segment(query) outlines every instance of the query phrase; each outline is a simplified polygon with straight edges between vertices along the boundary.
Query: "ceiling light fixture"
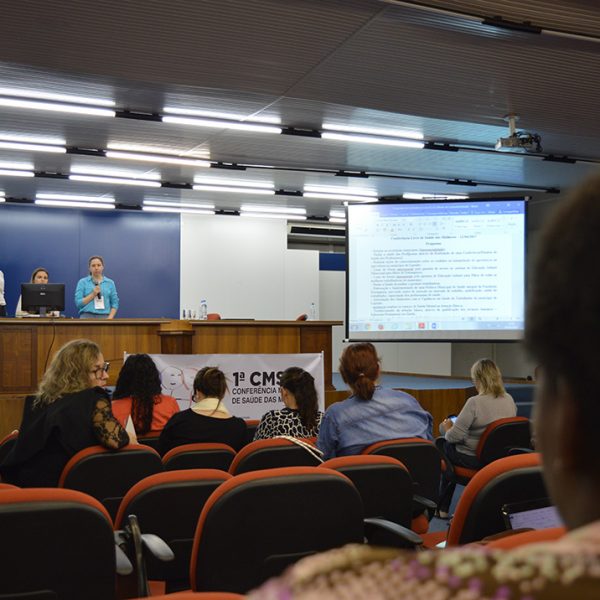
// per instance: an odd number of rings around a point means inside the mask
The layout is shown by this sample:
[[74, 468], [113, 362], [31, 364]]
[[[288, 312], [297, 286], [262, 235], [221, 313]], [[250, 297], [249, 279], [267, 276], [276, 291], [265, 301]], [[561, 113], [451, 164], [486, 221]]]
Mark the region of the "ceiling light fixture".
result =
[[78, 104], [86, 104], [98, 106], [105, 106], [110, 107], [116, 105], [113, 100], [102, 98], [94, 98], [65, 94], [59, 94], [50, 92], [0, 87], [0, 95], [17, 97], [30, 98], [60, 102], [64, 102]]
[[211, 163], [208, 161], [191, 158], [186, 158], [163, 155], [141, 153], [107, 150], [105, 154], [107, 158], [132, 160], [181, 165], [201, 167], [211, 167]]
[[193, 214], [212, 215], [216, 214], [214, 210], [202, 209], [196, 209], [181, 207], [175, 207], [157, 206], [147, 205], [145, 202], [142, 210], [147, 212], [168, 213], [182, 213]]
[[388, 128], [375, 128], [366, 126], [340, 125], [328, 123], [323, 123], [322, 128], [328, 131], [349, 133], [375, 135], [377, 136], [418, 140], [423, 140], [423, 136], [422, 132], [417, 132], [409, 130], [396, 130]]
[[254, 211], [241, 211], [239, 216], [244, 217], [267, 218], [282, 219], [298, 221], [304, 221], [308, 218], [304, 215], [285, 214], [279, 213], [270, 213]]
[[306, 198], [321, 199], [332, 200], [337, 201], [370, 202], [377, 201], [377, 197], [336, 193], [312, 192], [304, 192], [302, 196]]
[[324, 131], [320, 137], [323, 139], [374, 144], [399, 147], [420, 149], [424, 148], [425, 143], [412, 139], [406, 139], [387, 137], [378, 137], [374, 135], [341, 133], [336, 132]]
[[378, 194], [376, 190], [356, 188], [356, 187], [351, 188], [340, 186], [326, 186], [320, 185], [308, 184], [304, 186], [304, 192], [331, 194], [340, 194], [345, 195], [369, 197], [373, 199], [377, 199]]
[[206, 110], [180, 108], [172, 107], [164, 107], [163, 112], [170, 114], [189, 116], [203, 117], [215, 119], [222, 119], [243, 122], [250, 121], [250, 122], [274, 124], [276, 125], [281, 123], [280, 117], [274, 116], [251, 115], [249, 116], [239, 114]]
[[104, 210], [109, 209], [115, 209], [115, 205], [111, 203], [107, 203], [78, 201], [70, 201], [48, 200], [39, 199], [41, 200], [35, 200], [36, 205], [52, 207], [70, 207], [75, 208], [96, 209], [100, 209]]
[[37, 152], [66, 153], [66, 148], [57, 145], [43, 144], [36, 144], [24, 142], [10, 141], [0, 140], [0, 149], [15, 150], [21, 150]]
[[159, 188], [162, 186], [160, 181], [137, 179], [132, 179], [108, 176], [86, 175], [71, 174], [68, 178], [73, 181], [78, 181], [83, 182], [112, 184]]
[[186, 202], [175, 202], [159, 200], [144, 200], [144, 205], [153, 206], [158, 206], [180, 208], [189, 208], [210, 210], [214, 211], [215, 207], [214, 204], [184, 203]]
[[403, 199], [412, 200], [425, 200], [429, 199], [440, 200], [458, 200], [469, 199], [468, 195], [439, 194], [415, 193], [403, 193], [402, 196]]
[[166, 155], [184, 158], [184, 157], [206, 159], [210, 153], [208, 149], [199, 148], [195, 148], [189, 151], [175, 150], [175, 149], [143, 145], [127, 142], [110, 142], [106, 145], [108, 150], [113, 150], [129, 152], [136, 152], [157, 155], [161, 156]]
[[333, 217], [330, 216], [328, 220], [330, 224], [331, 223], [342, 224], [346, 224], [347, 220], [345, 218]]
[[0, 167], [0, 175], [4, 176], [27, 177], [34, 177], [35, 175], [33, 171], [29, 171], [13, 169], [8, 169]]
[[83, 202], [87, 202], [114, 203], [115, 201], [114, 197], [110, 196], [95, 196], [60, 193], [37, 193], [35, 197], [36, 200], [74, 201]]
[[265, 195], [275, 195], [275, 190], [271, 189], [263, 189], [244, 187], [221, 186], [209, 185], [200, 185], [194, 184], [192, 189], [196, 191], [202, 191], [225, 192], [246, 194]]
[[71, 113], [95, 116], [111, 117], [115, 117], [115, 111], [105, 108], [100, 108], [89, 106], [70, 104], [44, 102], [35, 100], [26, 100], [15, 98], [0, 97], [0, 106], [38, 110], [43, 110], [47, 111]]
[[1, 132], [0, 133], [0, 140], [22, 143], [36, 144], [62, 146], [66, 146], [66, 139], [47, 136], [33, 136]]
[[246, 205], [242, 205], [240, 210], [246, 212], [259, 212], [279, 214], [296, 215], [306, 215], [306, 208], [285, 207], [267, 206]]
[[168, 123], [188, 125], [200, 127], [206, 127], [230, 129], [260, 133], [280, 134], [283, 128], [274, 126], [262, 124], [254, 124], [250, 122], [229, 121], [220, 119], [206, 119], [167, 115], [162, 117], [162, 122]]
[[202, 176], [198, 176], [194, 178], [194, 184], [210, 185], [219, 186], [242, 187], [266, 189], [274, 189], [274, 185], [272, 182], [260, 181], [261, 182], [244, 180], [219, 178]]
[[329, 213], [329, 217], [331, 218], [335, 218], [346, 219], [346, 212], [342, 210], [336, 210], [332, 209]]

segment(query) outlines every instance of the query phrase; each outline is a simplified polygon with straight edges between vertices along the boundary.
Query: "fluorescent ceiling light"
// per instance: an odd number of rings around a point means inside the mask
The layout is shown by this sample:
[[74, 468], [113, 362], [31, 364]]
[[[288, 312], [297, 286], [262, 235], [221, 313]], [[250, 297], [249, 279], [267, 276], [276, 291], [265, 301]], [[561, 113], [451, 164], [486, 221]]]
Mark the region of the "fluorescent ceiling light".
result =
[[144, 161], [171, 164], [185, 165], [201, 167], [210, 167], [211, 163], [207, 161], [197, 159], [168, 156], [163, 156], [150, 154], [136, 153], [110, 150], [106, 151], [106, 158]]
[[5, 193], [4, 191], [0, 191], [0, 203], [4, 202], [6, 201], [5, 197]]
[[0, 161], [0, 169], [11, 169], [25, 171], [33, 171], [34, 167], [31, 163], [18, 162], [6, 161]]
[[308, 198], [312, 198], [347, 201], [362, 202], [377, 201], [377, 197], [360, 196], [356, 196], [348, 194], [319, 193], [319, 192], [304, 192], [302, 197]]
[[193, 158], [207, 158], [210, 153], [208, 149], [199, 148], [195, 148], [190, 151], [175, 150], [170, 148], [163, 148], [159, 147], [142, 145], [126, 142], [112, 142], [107, 144], [107, 149], [130, 152], [137, 152], [149, 154], [166, 155], [174, 156], [184, 158], [184, 157]]
[[151, 212], [164, 213], [187, 213], [192, 214], [215, 215], [215, 210], [201, 209], [182, 208], [176, 207], [154, 206], [149, 206], [145, 204], [142, 208], [143, 211]]
[[329, 218], [329, 222], [332, 223], [340, 224], [344, 224], [347, 222], [345, 218], [333, 217], [330, 216]]
[[395, 137], [422, 140], [424, 136], [423, 136], [422, 132], [417, 132], [409, 130], [397, 130], [386, 128], [378, 128], [347, 125], [339, 125], [328, 123], [324, 123], [321, 129], [340, 132], [351, 133], [366, 134], [387, 137]]
[[158, 181], [155, 181], [139, 179], [131, 179], [114, 177], [82, 175], [69, 175], [69, 179], [75, 181], [95, 183], [110, 183], [120, 185], [126, 185], [146, 187], [160, 188], [162, 184]]
[[329, 217], [346, 219], [346, 215], [345, 211], [341, 210], [330, 210], [329, 215]]
[[199, 209], [214, 210], [215, 208], [214, 204], [200, 204], [196, 203], [174, 202], [169, 201], [149, 200], [144, 200], [143, 204], [150, 206], [157, 206], [177, 208], [190, 208]]
[[99, 209], [115, 209], [115, 204], [92, 202], [65, 201], [51, 200], [35, 200], [35, 205], [54, 207], [69, 207], [76, 208]]
[[147, 172], [135, 171], [124, 169], [90, 167], [85, 165], [72, 165], [70, 171], [73, 174], [96, 175], [101, 176], [122, 178], [152, 180], [160, 180], [160, 174], [154, 171]]
[[0, 149], [15, 150], [21, 150], [37, 152], [66, 153], [66, 148], [55, 145], [47, 145], [26, 143], [11, 141], [6, 141], [0, 140]]
[[0, 140], [22, 143], [37, 144], [45, 145], [66, 146], [66, 140], [62, 138], [49, 137], [43, 136], [32, 136], [9, 133], [4, 133], [0, 132]]
[[109, 109], [92, 107], [70, 104], [63, 104], [43, 102], [34, 100], [24, 100], [0, 97], [0, 106], [29, 109], [80, 114], [96, 116], [115, 117], [115, 111]]
[[260, 212], [280, 214], [299, 215], [306, 215], [306, 209], [304, 208], [267, 206], [242, 205], [240, 210], [250, 212]]
[[193, 190], [200, 191], [205, 191], [224, 192], [248, 194], [265, 195], [274, 195], [275, 191], [272, 189], [260, 189], [245, 187], [220, 186], [210, 185], [193, 185]]
[[115, 101], [101, 98], [94, 98], [78, 96], [66, 94], [61, 94], [32, 90], [26, 90], [0, 87], [0, 95], [47, 100], [79, 104], [87, 104], [99, 106], [115, 106]]
[[271, 182], [261, 182], [242, 180], [198, 176], [194, 178], [194, 184], [198, 184], [218, 186], [243, 187], [267, 189], [274, 189], [274, 184]]
[[220, 120], [216, 119], [212, 120], [196, 118], [175, 116], [163, 116], [162, 121], [166, 123], [171, 123], [188, 125], [202, 127], [223, 128], [260, 133], [267, 133], [280, 134], [282, 130], [281, 127], [243, 122]]
[[413, 200], [436, 199], [443, 199], [454, 200], [467, 199], [470, 197], [467, 195], [437, 194], [415, 193], [405, 193], [401, 195], [404, 199]]
[[323, 132], [320, 138], [325, 139], [364, 143], [375, 144], [400, 147], [422, 149], [424, 146], [424, 142], [414, 140], [388, 137], [379, 137], [368, 135], [353, 134], [345, 133]]
[[114, 203], [115, 201], [114, 197], [110, 196], [94, 196], [73, 194], [51, 193], [37, 193], [35, 199], [46, 200], [70, 201], [87, 202]]
[[353, 188], [338, 186], [305, 185], [303, 189], [305, 192], [328, 193], [328, 194], [335, 193], [354, 196], [366, 196], [374, 198], [377, 198], [377, 191], [373, 190], [357, 188]]
[[252, 123], [268, 123], [277, 125], [281, 123], [280, 117], [274, 116], [253, 115], [249, 116], [240, 114], [203, 110], [169, 107], [164, 107], [163, 110], [164, 113], [189, 116], [204, 117], [216, 119], [223, 119], [244, 122], [248, 121]]
[[296, 215], [259, 212], [242, 211], [240, 214], [241, 217], [271, 218], [283, 219], [296, 221], [301, 220], [307, 220], [307, 217], [302, 215]]
[[0, 167], [0, 175], [4, 176], [27, 177], [34, 177], [35, 175], [33, 171], [13, 170], [5, 169]]

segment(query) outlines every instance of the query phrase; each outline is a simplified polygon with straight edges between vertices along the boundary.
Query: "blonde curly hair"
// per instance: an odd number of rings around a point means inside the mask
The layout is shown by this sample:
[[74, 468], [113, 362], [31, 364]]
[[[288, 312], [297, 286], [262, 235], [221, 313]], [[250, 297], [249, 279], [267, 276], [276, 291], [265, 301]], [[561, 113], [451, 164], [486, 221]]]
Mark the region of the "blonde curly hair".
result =
[[91, 387], [90, 382], [90, 370], [102, 352], [96, 343], [86, 339], [77, 339], [69, 342], [59, 349], [41, 380], [33, 406], [45, 406], [54, 402], [65, 394], [77, 392]]

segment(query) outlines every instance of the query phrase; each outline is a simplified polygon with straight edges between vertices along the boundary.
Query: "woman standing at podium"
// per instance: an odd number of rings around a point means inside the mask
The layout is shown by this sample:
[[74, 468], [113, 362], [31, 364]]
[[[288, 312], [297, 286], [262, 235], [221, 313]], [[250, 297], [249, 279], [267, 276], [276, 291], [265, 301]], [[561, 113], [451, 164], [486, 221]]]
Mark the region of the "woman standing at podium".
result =
[[104, 259], [100, 256], [91, 256], [88, 262], [89, 275], [79, 280], [76, 288], [75, 297], [75, 302], [78, 309], [80, 318], [91, 319], [89, 318], [114, 319], [119, 306], [119, 299], [114, 281], [108, 278], [103, 275], [104, 267]]

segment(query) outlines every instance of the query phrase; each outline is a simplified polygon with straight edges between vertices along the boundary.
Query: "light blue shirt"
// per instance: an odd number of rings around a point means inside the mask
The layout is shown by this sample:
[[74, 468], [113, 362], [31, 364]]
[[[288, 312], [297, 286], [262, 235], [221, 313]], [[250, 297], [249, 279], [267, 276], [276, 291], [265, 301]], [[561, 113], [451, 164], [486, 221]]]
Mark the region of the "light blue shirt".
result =
[[118, 309], [119, 305], [119, 299], [114, 281], [108, 278], [104, 277], [100, 284], [101, 292], [104, 302], [105, 309], [95, 309], [93, 299], [85, 306], [83, 302], [83, 298], [91, 293], [96, 285], [93, 281], [90, 275], [79, 280], [76, 287], [75, 296], [75, 302], [80, 314], [85, 313], [104, 314], [109, 315], [111, 308]]
[[372, 399], [366, 401], [354, 396], [330, 406], [324, 414], [319, 433], [317, 445], [324, 454], [324, 460], [334, 457], [360, 454], [363, 449], [373, 443], [389, 439], [415, 437], [432, 440], [432, 416], [420, 406], [416, 399], [404, 392], [376, 386]]

